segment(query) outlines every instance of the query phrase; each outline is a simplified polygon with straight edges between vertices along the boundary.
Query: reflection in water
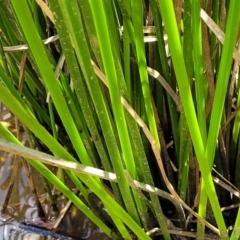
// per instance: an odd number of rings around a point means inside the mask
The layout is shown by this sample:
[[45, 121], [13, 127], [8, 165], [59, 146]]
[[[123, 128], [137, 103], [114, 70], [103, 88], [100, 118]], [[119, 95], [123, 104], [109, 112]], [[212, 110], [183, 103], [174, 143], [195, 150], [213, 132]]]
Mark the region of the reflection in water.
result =
[[5, 240], [42, 240], [47, 239], [43, 236], [41, 236], [36, 234], [23, 231], [17, 228], [9, 228], [7, 233], [9, 234], [5, 235], [6, 236]]
[[[46, 223], [44, 229], [39, 227], [42, 222], [39, 218], [35, 201], [31, 194], [26, 175], [21, 161], [19, 161], [17, 171], [18, 171], [13, 190], [7, 210], [7, 214], [0, 214], [0, 240], [33, 240], [54, 239], [67, 240], [74, 239], [72, 240], [84, 239], [93, 240], [97, 239], [102, 240], [106, 240], [110, 239], [97, 228], [78, 210], [74, 206], [72, 209], [65, 217], [60, 225], [55, 239], [49, 236], [53, 236], [50, 230], [47, 229], [48, 225], [51, 227], [53, 223]], [[14, 157], [13, 155], [0, 151], [0, 211], [8, 190], [10, 178], [13, 169]], [[36, 186], [38, 192], [40, 201], [42, 202], [46, 214], [49, 210], [49, 202], [42, 183]], [[32, 180], [36, 183], [43, 182], [39, 174], [35, 174], [36, 170], [32, 169], [34, 173], [31, 175], [35, 178]], [[26, 136], [22, 133], [22, 142], [26, 143]], [[24, 224], [24, 221], [33, 224], [29, 225]]]
[[[4, 214], [0, 216], [0, 240], [42, 240], [46, 239], [73, 240], [77, 240], [84, 239], [93, 240], [97, 239], [102, 240], [106, 240], [110, 239], [97, 228], [79, 211], [73, 207], [71, 211], [65, 216], [58, 229], [56, 233], [52, 233], [50, 229], [48, 229], [46, 225], [45, 228], [40, 227], [41, 223], [37, 221], [39, 221], [37, 209], [28, 205], [24, 214], [25, 222], [17, 222], [15, 219], [15, 215], [19, 215], [18, 214], [19, 207], [15, 209], [9, 206], [9, 215]], [[73, 210], [74, 214], [74, 218], [71, 213]], [[24, 205], [20, 208], [24, 209]]]
[[7, 214], [4, 214], [0, 212], [0, 221], [4, 223], [4, 222], [6, 223], [11, 221], [12, 220], [13, 220], [12, 216], [14, 215], [15, 209], [13, 207], [9, 206], [7, 206]]
[[93, 223], [88, 219], [74, 206], [73, 206], [63, 219], [58, 229], [58, 232], [64, 235], [70, 236], [74, 239], [78, 240], [83, 239], [94, 240], [98, 239], [101, 240], [107, 240], [111, 239], [107, 237], [100, 229], [95, 227]]

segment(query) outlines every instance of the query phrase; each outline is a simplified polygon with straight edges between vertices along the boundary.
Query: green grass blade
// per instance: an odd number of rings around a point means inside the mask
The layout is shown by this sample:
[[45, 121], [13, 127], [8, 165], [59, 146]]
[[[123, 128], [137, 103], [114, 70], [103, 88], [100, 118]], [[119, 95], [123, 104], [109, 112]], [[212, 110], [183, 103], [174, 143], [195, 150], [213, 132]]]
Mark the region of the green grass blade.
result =
[[210, 162], [210, 166], [212, 165], [215, 151], [216, 147], [216, 140], [218, 136], [219, 128], [223, 112], [224, 102], [225, 97], [221, 97], [226, 95], [227, 88], [229, 75], [231, 69], [233, 52], [235, 46], [237, 34], [237, 30], [239, 26], [239, 21], [240, 15], [236, 9], [238, 5], [238, 1], [232, 0], [230, 6], [229, 10], [225, 37], [222, 54], [217, 78], [216, 89], [211, 116], [208, 136], [206, 152]]
[[132, 13], [134, 13], [132, 16], [133, 21], [134, 33], [135, 33], [134, 38], [136, 49], [136, 54], [138, 65], [141, 82], [144, 101], [145, 108], [151, 133], [153, 135], [158, 147], [160, 147], [159, 136], [158, 138], [158, 133], [154, 116], [153, 109], [151, 102], [149, 83], [147, 68], [146, 63], [145, 49], [143, 39], [143, 10], [142, 1], [140, 0], [135, 0], [133, 1], [132, 2]]
[[[106, 105], [103, 96], [98, 93], [102, 91], [99, 84], [98, 79], [97, 80], [95, 74], [93, 71], [90, 61], [90, 55], [87, 49], [85, 38], [81, 37], [82, 41], [79, 40], [79, 38], [74, 39], [75, 35], [75, 30], [71, 27], [69, 27], [71, 36], [79, 62], [82, 67], [84, 75], [86, 79], [86, 83], [89, 89], [91, 95], [94, 100], [94, 102], [99, 119], [102, 129], [103, 134], [105, 138], [106, 143], [110, 157], [111, 157], [114, 170], [119, 177], [119, 181], [121, 192], [125, 203], [131, 210], [131, 203], [129, 206], [129, 200], [130, 192], [129, 187], [125, 179], [121, 157], [118, 148], [115, 135], [112, 124], [112, 120], [110, 119], [109, 112]], [[57, 25], [59, 30], [59, 34], [66, 34], [60, 30], [65, 28], [61, 23], [61, 27]], [[66, 20], [70, 25], [72, 21], [70, 17], [73, 15], [69, 14], [65, 14], [65, 17], [69, 16], [70, 19]], [[110, 169], [112, 168], [105, 165], [106, 169]], [[57, 5], [53, 5], [55, 10]], [[58, 20], [57, 18], [56, 24], [58, 24]], [[66, 55], [67, 59], [69, 55]], [[74, 71], [71, 69], [72, 73]], [[89, 61], [88, 63], [87, 58]], [[81, 28], [81, 26], [78, 27]], [[65, 46], [65, 44], [62, 45]]]
[[46, 54], [44, 47], [40, 38], [36, 31], [35, 27], [32, 21], [30, 12], [27, 5], [25, 1], [11, 1], [14, 10], [24, 33], [26, 39], [33, 55], [35, 61], [48, 89], [51, 93], [52, 98], [57, 110], [73, 144], [75, 149], [79, 156], [79, 157], [84, 164], [91, 166], [92, 164], [87, 153], [83, 143], [80, 137], [70, 113], [64, 99], [58, 83], [55, 78], [52, 68]]
[[202, 48], [202, 34], [201, 29], [200, 8], [200, 1], [192, 1], [192, 23], [193, 45], [193, 58], [194, 62], [195, 80], [196, 97], [198, 122], [201, 133], [202, 139], [205, 146], [206, 142], [207, 136], [206, 123], [205, 109], [206, 101], [206, 78], [204, 74], [203, 53]]
[[[90, 1], [90, 5], [92, 10], [98, 38], [100, 50], [102, 55], [102, 58], [108, 83], [113, 110], [114, 116], [119, 134], [119, 137], [123, 153], [123, 157], [128, 170], [132, 177], [136, 177], [136, 170], [132, 152], [131, 145], [129, 139], [129, 134], [127, 128], [127, 126], [123, 109], [120, 99], [120, 93], [118, 84], [116, 71], [114, 63], [114, 59], [112, 59], [113, 54], [112, 53], [112, 48], [108, 30], [107, 25], [105, 13], [102, 5], [99, 1], [95, 2]], [[134, 201], [130, 196], [129, 200], [133, 202], [132, 206], [129, 210], [131, 213], [131, 215], [139, 224], [140, 222], [136, 208], [134, 205]], [[134, 199], [138, 202], [137, 198]]]
[[[206, 78], [204, 75], [203, 54], [202, 47], [202, 34], [201, 30], [200, 7], [200, 1], [192, 1], [192, 23], [193, 55], [194, 64], [195, 80], [196, 98], [197, 108], [197, 114], [199, 126], [204, 146], [206, 145], [207, 134], [206, 125], [205, 104], [206, 106]], [[205, 214], [207, 202], [203, 201], [202, 203], [202, 199], [200, 196], [200, 202], [199, 206], [198, 213], [201, 217], [205, 218], [206, 212]], [[204, 236], [204, 226], [198, 220], [197, 233], [197, 239], [202, 239]], [[204, 183], [201, 184], [201, 190], [200, 194], [206, 197], [206, 192]]]
[[[225, 102], [224, 102], [226, 94], [228, 84], [228, 80], [232, 64], [232, 57], [238, 31], [240, 16], [238, 10], [237, 12], [238, 1], [231, 1], [228, 15], [225, 38], [220, 63], [217, 80], [216, 87], [215, 95], [213, 105], [211, 116], [208, 136], [206, 150], [206, 155], [209, 162], [208, 163], [209, 166], [212, 167], [215, 153], [220, 124], [222, 118], [223, 110]], [[203, 196], [200, 200], [201, 206], [206, 207], [207, 200]], [[205, 185], [206, 181], [203, 185], [203, 189]], [[233, 235], [230, 237], [233, 238]]]
[[164, 0], [158, 0], [164, 22], [166, 31], [168, 36], [169, 45], [172, 56], [173, 65], [175, 70], [181, 97], [188, 124], [194, 147], [197, 157], [202, 175], [204, 182], [208, 186], [207, 191], [208, 195], [217, 223], [222, 235], [221, 236], [226, 239], [228, 238], [225, 223], [221, 212], [220, 207], [211, 175], [210, 169], [208, 164], [205, 164], [208, 160], [205, 155], [205, 150], [195, 111], [194, 105], [186, 69], [179, 37], [178, 32], [173, 6], [171, 2]]

